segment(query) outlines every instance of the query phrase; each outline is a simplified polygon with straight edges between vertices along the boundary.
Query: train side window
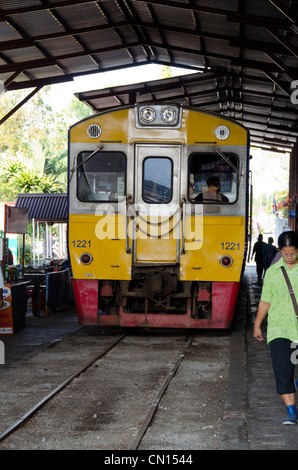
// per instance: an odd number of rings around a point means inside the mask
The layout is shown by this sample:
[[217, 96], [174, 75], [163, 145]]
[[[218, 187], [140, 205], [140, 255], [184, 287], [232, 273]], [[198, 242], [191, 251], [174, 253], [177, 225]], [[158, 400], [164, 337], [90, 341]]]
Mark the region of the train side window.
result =
[[190, 201], [195, 203], [214, 204], [226, 204], [233, 203], [237, 200], [238, 194], [238, 175], [233, 166], [239, 169], [239, 160], [236, 154], [230, 153], [225, 153], [225, 157], [231, 162], [231, 165], [216, 153], [192, 153], [189, 158], [189, 169], [188, 182], [189, 192], [188, 196]]
[[121, 152], [111, 151], [113, 152], [98, 152], [91, 157], [92, 151], [83, 151], [78, 155], [77, 166], [77, 195], [79, 200], [83, 202], [119, 202], [125, 195], [126, 167], [126, 156]]
[[143, 174], [142, 195], [144, 202], [149, 204], [156, 203], [169, 203], [172, 198], [172, 185], [173, 163], [171, 159], [166, 157], [147, 157], [143, 163]]

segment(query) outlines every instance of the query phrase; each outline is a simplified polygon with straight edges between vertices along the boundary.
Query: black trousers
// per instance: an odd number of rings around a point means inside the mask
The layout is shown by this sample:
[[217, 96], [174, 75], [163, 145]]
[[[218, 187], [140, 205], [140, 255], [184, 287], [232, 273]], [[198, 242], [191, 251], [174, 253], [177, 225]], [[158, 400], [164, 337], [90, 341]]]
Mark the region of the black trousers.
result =
[[295, 363], [296, 362], [292, 360], [298, 355], [295, 353], [295, 349], [291, 348], [292, 343], [290, 340], [283, 338], [278, 338], [271, 341], [270, 345], [272, 364], [276, 382], [277, 393], [281, 395], [286, 394], [295, 393], [294, 379]]
[[256, 264], [257, 277], [260, 282], [262, 279], [264, 268], [264, 266], [263, 261], [257, 261]]

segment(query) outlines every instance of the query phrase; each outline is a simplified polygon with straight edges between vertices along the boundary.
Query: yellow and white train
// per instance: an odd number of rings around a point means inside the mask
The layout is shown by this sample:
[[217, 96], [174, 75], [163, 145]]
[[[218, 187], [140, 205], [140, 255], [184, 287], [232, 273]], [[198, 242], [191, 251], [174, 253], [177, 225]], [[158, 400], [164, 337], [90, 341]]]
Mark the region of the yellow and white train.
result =
[[92, 116], [72, 126], [69, 132], [69, 201], [68, 240], [74, 291], [80, 323], [89, 324], [149, 327], [192, 328], [226, 328], [231, 326], [245, 262], [247, 241], [249, 133], [242, 125], [220, 116], [177, 104], [149, 103], [115, 109]]

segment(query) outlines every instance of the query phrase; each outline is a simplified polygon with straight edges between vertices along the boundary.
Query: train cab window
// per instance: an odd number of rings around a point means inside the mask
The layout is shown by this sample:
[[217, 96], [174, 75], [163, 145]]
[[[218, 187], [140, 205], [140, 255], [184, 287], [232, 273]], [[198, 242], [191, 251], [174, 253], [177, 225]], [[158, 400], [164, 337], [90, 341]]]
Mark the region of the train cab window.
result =
[[79, 201], [88, 202], [92, 202], [96, 201], [101, 202], [119, 202], [125, 195], [126, 165], [126, 156], [121, 152], [108, 152], [100, 151], [91, 156], [93, 152], [87, 151], [79, 153], [77, 164], [78, 171], [77, 176], [77, 193]]
[[224, 204], [233, 203], [237, 200], [238, 184], [238, 175], [236, 170], [238, 167], [238, 157], [234, 154], [225, 153], [226, 161], [220, 155], [212, 153], [193, 153], [189, 159], [189, 179], [188, 183], [189, 191], [189, 198], [191, 202], [209, 204]]
[[147, 157], [143, 163], [143, 174], [142, 195], [144, 202], [149, 204], [156, 203], [169, 203], [172, 198], [172, 182], [173, 164], [172, 160], [166, 157]]

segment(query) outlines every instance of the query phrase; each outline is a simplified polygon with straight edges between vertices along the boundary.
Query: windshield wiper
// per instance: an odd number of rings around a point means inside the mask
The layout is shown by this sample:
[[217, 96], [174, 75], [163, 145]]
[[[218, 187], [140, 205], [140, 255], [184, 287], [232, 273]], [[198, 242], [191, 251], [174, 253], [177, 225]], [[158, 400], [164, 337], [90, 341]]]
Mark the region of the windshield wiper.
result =
[[103, 148], [103, 146], [99, 146], [94, 152], [89, 155], [86, 159], [76, 166], [73, 167], [70, 171], [71, 175], [70, 173], [69, 183], [70, 182], [74, 173], [78, 168], [84, 164], [89, 160], [99, 151]]

